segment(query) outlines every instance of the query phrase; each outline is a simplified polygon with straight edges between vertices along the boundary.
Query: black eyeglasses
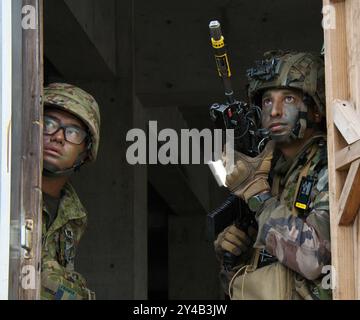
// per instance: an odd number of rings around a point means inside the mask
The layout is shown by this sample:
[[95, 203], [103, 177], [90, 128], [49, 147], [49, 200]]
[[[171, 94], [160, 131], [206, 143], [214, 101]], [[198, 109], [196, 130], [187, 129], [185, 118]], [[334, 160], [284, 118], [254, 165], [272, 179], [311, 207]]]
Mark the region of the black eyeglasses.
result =
[[88, 132], [83, 129], [73, 125], [63, 125], [56, 119], [52, 117], [48, 116], [44, 116], [44, 134], [48, 135], [52, 135], [56, 133], [61, 129], [65, 130], [64, 131], [64, 134], [65, 140], [71, 143], [79, 145], [85, 140], [88, 134], [86, 133]]

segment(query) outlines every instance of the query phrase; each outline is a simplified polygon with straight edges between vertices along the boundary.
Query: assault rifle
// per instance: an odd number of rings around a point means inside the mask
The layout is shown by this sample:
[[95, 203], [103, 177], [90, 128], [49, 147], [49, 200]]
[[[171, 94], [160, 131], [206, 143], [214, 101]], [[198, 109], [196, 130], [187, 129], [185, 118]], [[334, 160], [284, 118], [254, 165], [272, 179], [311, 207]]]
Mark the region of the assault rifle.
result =
[[[235, 99], [231, 81], [231, 73], [229, 59], [220, 23], [217, 21], [211, 21], [209, 25], [212, 46], [214, 50], [216, 64], [219, 76], [222, 78], [226, 100], [224, 104], [215, 103], [210, 108], [210, 117], [214, 122], [216, 127], [226, 131], [226, 129], [234, 129], [234, 149], [249, 156], [255, 156], [260, 153], [266, 139], [266, 132], [261, 130], [261, 110], [258, 106], [253, 106]], [[234, 223], [238, 228], [247, 232], [249, 225], [256, 227], [256, 222], [246, 203], [235, 195], [231, 194], [220, 207], [214, 210], [207, 215], [208, 234], [208, 239], [215, 240], [218, 234], [228, 226]], [[236, 264], [236, 257], [229, 253], [224, 254], [224, 268], [230, 269]]]

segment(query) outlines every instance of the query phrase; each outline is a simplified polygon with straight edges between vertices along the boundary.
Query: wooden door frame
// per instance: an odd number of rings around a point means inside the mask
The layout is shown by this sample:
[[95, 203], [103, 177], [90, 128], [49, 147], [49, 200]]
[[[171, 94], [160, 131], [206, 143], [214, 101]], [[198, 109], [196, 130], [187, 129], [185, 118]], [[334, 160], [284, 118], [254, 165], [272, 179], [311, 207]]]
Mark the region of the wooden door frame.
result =
[[[41, 278], [41, 247], [42, 225], [42, 154], [43, 150], [42, 141], [42, 127], [43, 109], [42, 105], [43, 85], [43, 0], [22, 0], [22, 20], [27, 15], [33, 14], [35, 21], [35, 28], [22, 27], [21, 36], [21, 79], [17, 79], [21, 84], [21, 102], [13, 105], [13, 112], [17, 112], [12, 121], [14, 139], [13, 144], [17, 144], [18, 148], [14, 148], [13, 159], [14, 169], [20, 170], [12, 182], [12, 236], [13, 256], [10, 260], [10, 272], [9, 295], [10, 299], [29, 300], [40, 300]], [[18, 16], [18, 12], [12, 13]]]
[[357, 53], [360, 49], [360, 42], [356, 34], [359, 24], [353, 17], [354, 11], [360, 13], [360, 2], [351, 0], [323, 0], [324, 10], [324, 19], [328, 20], [324, 28], [326, 83], [328, 146], [329, 185], [330, 207], [331, 241], [332, 265], [335, 271], [332, 279], [334, 286], [333, 299], [360, 299], [359, 266], [359, 231], [360, 221], [358, 215], [360, 204], [358, 192], [360, 188], [359, 178], [360, 174], [360, 136], [356, 127], [360, 124], [359, 105], [356, 109], [356, 102], [360, 103], [360, 88], [353, 87], [359, 84], [360, 62]]

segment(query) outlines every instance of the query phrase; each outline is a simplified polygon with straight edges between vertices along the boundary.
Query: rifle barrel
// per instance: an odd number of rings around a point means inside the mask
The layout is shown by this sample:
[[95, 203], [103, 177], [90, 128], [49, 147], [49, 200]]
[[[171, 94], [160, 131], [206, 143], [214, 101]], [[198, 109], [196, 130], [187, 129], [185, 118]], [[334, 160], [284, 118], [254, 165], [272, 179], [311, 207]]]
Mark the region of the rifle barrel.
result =
[[220, 77], [222, 78], [225, 91], [225, 96], [229, 104], [235, 103], [234, 94], [231, 82], [231, 73], [229, 61], [226, 47], [222, 33], [221, 26], [219, 21], [215, 20], [210, 22], [209, 27], [212, 45], [215, 53], [215, 58], [218, 71]]

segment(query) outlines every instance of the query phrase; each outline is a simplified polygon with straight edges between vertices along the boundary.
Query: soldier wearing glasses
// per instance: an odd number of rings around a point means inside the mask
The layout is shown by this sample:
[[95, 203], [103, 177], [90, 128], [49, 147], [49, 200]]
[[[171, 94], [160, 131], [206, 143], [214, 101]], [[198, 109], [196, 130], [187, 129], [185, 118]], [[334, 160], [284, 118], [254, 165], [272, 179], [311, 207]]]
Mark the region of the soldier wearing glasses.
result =
[[43, 175], [42, 182], [43, 204], [42, 245], [42, 280], [41, 298], [46, 300], [89, 299], [95, 299], [95, 294], [87, 288], [85, 279], [74, 270], [74, 261], [76, 248], [86, 227], [87, 214], [74, 189], [69, 182], [70, 176], [86, 163], [96, 159], [99, 144], [100, 124], [100, 115], [98, 105], [93, 97], [81, 89], [72, 85], [60, 83], [53, 83], [44, 89]]

